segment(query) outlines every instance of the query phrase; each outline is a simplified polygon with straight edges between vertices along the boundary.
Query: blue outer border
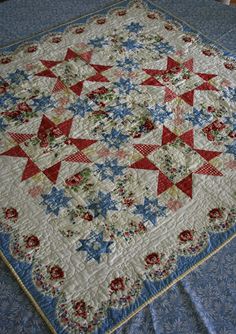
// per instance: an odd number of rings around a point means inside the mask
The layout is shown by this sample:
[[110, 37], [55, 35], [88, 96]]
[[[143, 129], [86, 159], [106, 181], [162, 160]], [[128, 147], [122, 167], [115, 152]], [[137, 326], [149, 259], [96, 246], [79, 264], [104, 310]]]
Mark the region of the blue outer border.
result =
[[[216, 233], [209, 233], [209, 241], [208, 245], [202, 252], [195, 256], [179, 256], [176, 266], [177, 269], [170, 274], [167, 278], [159, 281], [144, 281], [144, 286], [141, 293], [134, 303], [128, 307], [121, 310], [113, 309], [108, 309], [108, 315], [99, 328], [93, 334], [103, 334], [127, 318], [138, 308], [152, 297], [160, 292], [172, 282], [189, 269], [203, 259], [220, 246], [232, 236], [236, 233], [236, 225], [224, 232]], [[0, 233], [0, 248], [7, 260], [12, 266], [24, 285], [34, 298], [58, 334], [66, 334], [66, 331], [62, 328], [57, 320], [56, 311], [57, 298], [52, 298], [44, 295], [35, 288], [31, 275], [32, 265], [15, 260], [10, 253], [9, 249], [10, 235], [5, 233]], [[85, 22], [95, 15], [106, 14], [111, 10], [121, 7], [127, 7], [132, 0], [125, 0], [121, 2], [110, 6], [105, 9], [71, 21], [57, 28], [53, 28], [24, 40], [17, 42], [13, 45], [1, 48], [2, 51], [9, 53], [17, 49], [20, 45], [29, 43], [33, 41], [39, 41], [41, 38], [49, 33], [63, 32], [69, 25], [80, 24], [85, 24]], [[148, 0], [141, 0], [147, 5], [150, 10], [158, 10], [164, 16], [166, 20], [175, 21], [181, 24], [183, 31], [197, 34], [203, 43], [209, 44], [220, 51], [224, 56], [231, 57], [236, 60], [236, 55], [219, 45], [195, 30], [186, 23], [170, 14], [164, 9], [159, 6], [152, 3]]]
[[53, 326], [58, 334], [62, 334], [66, 333], [60, 325], [58, 321], [57, 322], [57, 317], [55, 313], [57, 301], [57, 298], [53, 298], [44, 295], [36, 289], [32, 279], [32, 265], [25, 262], [21, 262], [16, 260], [10, 253], [10, 246], [9, 248], [10, 240], [11, 235], [4, 233], [0, 233], [0, 249], [3, 253], [8, 262], [10, 263], [26, 288], [37, 302], [41, 309]]

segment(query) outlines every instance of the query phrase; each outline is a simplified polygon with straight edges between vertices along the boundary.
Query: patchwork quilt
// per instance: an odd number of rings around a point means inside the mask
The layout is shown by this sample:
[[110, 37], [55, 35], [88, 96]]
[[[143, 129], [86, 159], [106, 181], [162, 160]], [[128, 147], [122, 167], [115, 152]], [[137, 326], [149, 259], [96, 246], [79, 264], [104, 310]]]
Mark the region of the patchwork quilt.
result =
[[111, 333], [133, 315], [219, 249], [235, 236], [236, 227], [235, 182], [236, 154], [236, 57], [220, 47], [147, 0], [139, 1], [123, 1], [98, 13], [81, 18], [43, 34], [3, 49], [0, 58], [0, 243], [1, 255], [54, 334], [95, 334]]

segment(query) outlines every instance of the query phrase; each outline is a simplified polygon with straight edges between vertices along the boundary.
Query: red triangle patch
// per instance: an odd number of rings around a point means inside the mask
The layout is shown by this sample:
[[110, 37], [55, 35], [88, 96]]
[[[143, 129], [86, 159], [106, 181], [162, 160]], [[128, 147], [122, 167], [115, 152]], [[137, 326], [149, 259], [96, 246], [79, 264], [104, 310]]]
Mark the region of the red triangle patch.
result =
[[73, 59], [79, 56], [79, 55], [69, 48], [68, 47], [67, 52], [65, 58], [66, 62], [67, 61], [71, 59]]
[[156, 86], [163, 86], [156, 78], [152, 77], [151, 77], [147, 79], [141, 83], [141, 85], [145, 85]]
[[179, 97], [191, 106], [193, 106], [194, 98], [194, 90], [187, 92], [179, 96]]
[[163, 125], [162, 140], [162, 145], [165, 145], [169, 143], [174, 141], [178, 136], [171, 131], [167, 128], [164, 126]]
[[97, 142], [96, 140], [84, 139], [70, 138], [70, 139], [75, 146], [80, 150], [82, 150]]
[[85, 62], [90, 63], [92, 56], [92, 51], [89, 51], [81, 54], [79, 54], [79, 57], [85, 61]]
[[161, 171], [159, 174], [158, 180], [157, 195], [158, 195], [164, 192], [168, 189], [173, 186], [173, 182], [168, 179]]
[[202, 73], [195, 73], [204, 80], [206, 81], [210, 80], [218, 75], [215, 74], [212, 74]]
[[179, 67], [180, 65], [181, 64], [170, 57], [168, 57], [167, 60], [167, 70], [172, 69], [174, 67]]
[[92, 66], [96, 71], [100, 73], [101, 72], [108, 70], [114, 66], [96, 65], [98, 64], [90, 64], [90, 66]]
[[151, 69], [143, 69], [144, 72], [151, 76], [161, 75], [164, 74], [165, 70]]
[[53, 61], [45, 60], [41, 60], [41, 62], [44, 66], [48, 68], [48, 69], [53, 67], [63, 62], [61, 61]]
[[158, 169], [148, 158], [144, 157], [144, 158], [134, 163], [129, 167], [135, 169], [154, 170], [158, 170]]
[[190, 59], [188, 60], [183, 63], [184, 67], [188, 69], [189, 71], [193, 71], [193, 59]]
[[147, 156], [151, 153], [155, 151], [155, 150], [160, 147], [158, 145], [154, 145], [150, 144], [151, 145], [145, 144], [135, 144], [134, 146], [136, 150], [140, 152], [143, 156]]
[[61, 162], [58, 162], [58, 163], [44, 170], [43, 172], [51, 182], [55, 184], [57, 180], [58, 175], [60, 170], [61, 164]]
[[165, 87], [165, 93], [164, 102], [169, 102], [176, 98], [177, 96], [174, 92], [169, 89], [170, 88]]
[[177, 187], [188, 196], [191, 198], [192, 198], [192, 174], [191, 174], [176, 184]]
[[197, 149], [195, 149], [196, 152], [202, 156], [205, 160], [209, 161], [218, 156], [221, 155], [222, 152], [210, 151], [203, 150]]
[[12, 139], [16, 141], [18, 144], [22, 143], [26, 141], [34, 136], [34, 134], [30, 134], [14, 133], [9, 133], [8, 131], [8, 135], [10, 135]]
[[38, 167], [32, 160], [28, 159], [24, 170], [23, 172], [21, 181], [27, 180], [28, 179], [37, 174], [41, 171]]
[[60, 79], [57, 79], [55, 86], [54, 84], [54, 89], [53, 87], [52, 93], [54, 93], [58, 92], [67, 88], [64, 84]]
[[28, 155], [24, 152], [20, 146], [16, 146], [14, 147], [13, 147], [7, 151], [0, 154], [0, 156], [6, 156], [19, 157], [28, 158]]
[[57, 129], [58, 127], [65, 136], [69, 136], [69, 135], [71, 128], [73, 120], [73, 118], [66, 120], [63, 122], [57, 125]]
[[70, 87], [70, 88], [76, 95], [80, 96], [81, 92], [82, 92], [83, 86], [84, 81], [81, 81]]
[[207, 175], [218, 176], [223, 176], [223, 175], [217, 168], [212, 165], [208, 163], [205, 164], [198, 169], [198, 170], [193, 173], [198, 174]]
[[86, 81], [99, 82], [109, 82], [109, 81], [106, 77], [99, 73], [96, 73], [96, 74], [86, 79]]
[[65, 157], [65, 161], [69, 162], [73, 162], [78, 163], [78, 162], [87, 163], [91, 163], [90, 159], [82, 152], [80, 151], [76, 153], [71, 155], [66, 158]]
[[218, 89], [208, 82], [205, 82], [196, 88], [194, 89], [199, 90], [207, 90], [218, 91]]
[[49, 69], [45, 70], [44, 70], [40, 72], [35, 74], [37, 76], [41, 76], [53, 78], [56, 78], [56, 75]]
[[37, 135], [39, 139], [43, 139], [44, 138], [47, 131], [48, 130], [54, 128], [55, 126], [54, 122], [52, 121], [44, 115], [42, 117], [41, 123], [39, 127]]
[[192, 129], [188, 131], [179, 136], [179, 138], [192, 148], [194, 147], [194, 136], [193, 129]]

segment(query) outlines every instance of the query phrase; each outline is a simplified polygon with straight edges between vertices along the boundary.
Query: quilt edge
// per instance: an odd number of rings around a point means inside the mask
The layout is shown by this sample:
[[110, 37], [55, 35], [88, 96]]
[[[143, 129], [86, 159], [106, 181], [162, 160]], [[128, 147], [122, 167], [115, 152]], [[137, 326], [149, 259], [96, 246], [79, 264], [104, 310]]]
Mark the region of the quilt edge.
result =
[[5, 264], [20, 287], [23, 291], [34, 307], [52, 334], [57, 334], [57, 333], [53, 326], [35, 299], [27, 288], [22, 281], [13, 267], [7, 259], [1, 249], [0, 250], [0, 260], [2, 260]]
[[166, 292], [177, 283], [204, 263], [216, 254], [235, 238], [236, 238], [236, 232], [235, 232], [219, 246], [209, 253], [203, 258], [192, 266], [192, 267], [188, 269], [183, 273], [175, 279], [173, 281], [160, 291], [155, 294], [147, 300], [135, 310], [127, 317], [114, 326], [111, 330], [108, 330], [107, 334], [111, 334], [113, 333], [119, 328], [132, 318], [144, 308]]
[[[150, 298], [134, 311], [127, 317], [114, 326], [112, 329], [107, 331], [107, 334], [111, 334], [113, 333], [132, 318], [144, 308], [166, 292], [177, 283], [182, 279], [192, 272], [197, 268], [208, 260], [222, 249], [236, 237], [236, 232], [235, 232], [219, 246], [210, 253], [203, 258], [194, 265], [179, 276], [168, 285]], [[2, 251], [0, 249], [0, 258], [5, 264], [10, 271], [13, 276], [16, 280], [20, 287], [28, 298], [34, 307], [36, 311], [40, 316], [52, 334], [58, 334], [53, 326], [43, 311], [30, 292], [24, 284], [10, 263], [7, 259]]]
[[39, 36], [44, 34], [49, 33], [54, 30], [58, 29], [61, 27], [66, 26], [84, 18], [98, 14], [105, 10], [107, 10], [111, 9], [111, 8], [123, 3], [126, 0], [121, 0], [117, 2], [106, 6], [97, 10], [92, 11], [86, 14], [82, 15], [74, 16], [76, 17], [63, 21], [62, 23], [56, 24], [40, 31], [36, 33], [34, 33], [27, 37], [23, 38], [16, 39], [16, 40], [10, 43], [4, 45], [0, 45], [0, 51], [8, 48], [25, 42]]

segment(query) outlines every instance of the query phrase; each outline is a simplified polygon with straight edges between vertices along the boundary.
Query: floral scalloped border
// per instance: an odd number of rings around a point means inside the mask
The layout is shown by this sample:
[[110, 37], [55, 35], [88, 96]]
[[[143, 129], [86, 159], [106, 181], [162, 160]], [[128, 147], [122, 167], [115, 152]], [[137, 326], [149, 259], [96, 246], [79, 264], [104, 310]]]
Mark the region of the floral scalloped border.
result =
[[[177, 263], [182, 256], [189, 258], [201, 255], [207, 248], [210, 244], [211, 234], [227, 233], [233, 228], [235, 228], [236, 220], [236, 209], [231, 209], [226, 213], [224, 208], [213, 208], [208, 215], [210, 222], [197, 239], [194, 239], [194, 230], [187, 230], [183, 231], [178, 235], [179, 243], [179, 247], [176, 254], [172, 254], [163, 261], [162, 255], [155, 250], [151, 253], [146, 255], [143, 262], [146, 270], [142, 277], [138, 277], [139, 285], [136, 294], [132, 295], [133, 299], [127, 304], [119, 306], [113, 306], [110, 300], [105, 301], [100, 309], [96, 311], [87, 327], [81, 326], [81, 333], [92, 333], [100, 328], [107, 318], [107, 309], [114, 308], [120, 312], [127, 307], [132, 307], [133, 303], [139, 298], [143, 290], [145, 280], [151, 284], [157, 284], [167, 278], [173, 273], [178, 272]], [[17, 261], [24, 262], [31, 265], [31, 271], [30, 275], [33, 283], [42, 298], [48, 296], [53, 299], [57, 297], [57, 302], [55, 308], [57, 315], [57, 319], [62, 329], [63, 327], [63, 312], [67, 312], [67, 304], [70, 308], [71, 301], [68, 301], [64, 298], [62, 289], [64, 281], [64, 273], [61, 277], [59, 274], [63, 273], [62, 269], [56, 265], [49, 265], [49, 276], [57, 279], [48, 284], [43, 271], [45, 268], [41, 268], [34, 255], [37, 250], [33, 247], [33, 256], [27, 261], [23, 259], [19, 259], [19, 251], [13, 254], [15, 250], [14, 245], [15, 242], [14, 238], [17, 234], [17, 227], [18, 213], [15, 208], [3, 208], [3, 217], [7, 217], [1, 219], [2, 233], [10, 235], [8, 244], [9, 254]], [[157, 285], [155, 294], [150, 296], [147, 300], [138, 307], [138, 310], [142, 308], [153, 300], [153, 296], [161, 294], [163, 289], [166, 291], [166, 285], [161, 291]], [[191, 268], [198, 265], [199, 261], [192, 265], [187, 264], [184, 268], [184, 273], [192, 270]], [[41, 277], [39, 283], [44, 285], [38, 285], [38, 281], [34, 277]], [[170, 279], [169, 287], [174, 284]], [[28, 247], [28, 236], [27, 238], [27, 246], [31, 252], [31, 247]], [[112, 331], [119, 326], [116, 323]], [[137, 313], [136, 308], [131, 314]], [[36, 246], [40, 246], [38, 241]], [[119, 280], [117, 277], [114, 281]], [[179, 277], [177, 273], [177, 281]], [[122, 294], [121, 298], [125, 298]], [[98, 318], [95, 314], [99, 314]], [[67, 321], [66, 326], [69, 326]], [[71, 322], [73, 325], [73, 318]], [[124, 321], [123, 319], [120, 326]], [[18, 243], [18, 238], [16, 241]]]
[[[206, 47], [210, 48], [216, 52], [227, 61], [236, 61], [236, 55], [230, 50], [224, 47], [198, 31], [188, 23], [170, 13], [159, 5], [155, 4], [150, 0], [124, 0], [106, 7], [93, 13], [78, 17], [59, 25], [55, 26], [24, 39], [16, 41], [7, 45], [0, 47], [0, 51], [3, 50], [0, 54], [0, 58], [8, 56], [13, 56], [23, 49], [36, 45], [38, 45], [53, 37], [59, 37], [62, 39], [54, 42], [55, 43], [60, 43], [65, 35], [74, 28], [83, 29], [93, 23], [97, 20], [105, 18], [117, 11], [127, 9], [135, 5], [141, 5], [151, 12], [157, 14], [156, 18], [160, 17], [165, 20], [170, 22], [180, 29], [181, 31], [185, 32], [185, 26], [190, 29], [185, 33], [191, 35], [197, 39]], [[88, 17], [85, 23], [80, 23], [79, 21]], [[99, 14], [103, 11], [107, 12], [104, 14]], [[154, 8], [150, 9], [150, 4]], [[63, 29], [63, 31], [58, 31], [59, 29]], [[31, 51], [33, 55], [35, 51]]]

